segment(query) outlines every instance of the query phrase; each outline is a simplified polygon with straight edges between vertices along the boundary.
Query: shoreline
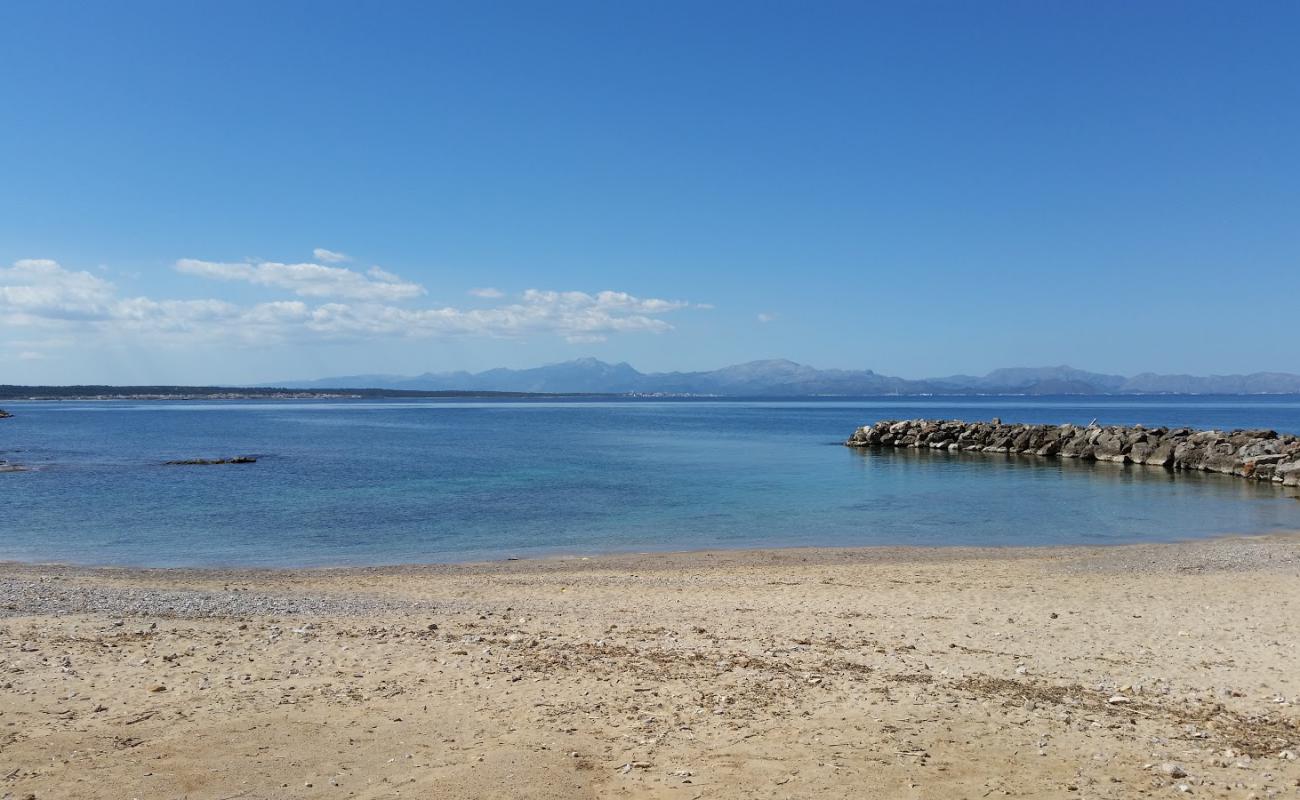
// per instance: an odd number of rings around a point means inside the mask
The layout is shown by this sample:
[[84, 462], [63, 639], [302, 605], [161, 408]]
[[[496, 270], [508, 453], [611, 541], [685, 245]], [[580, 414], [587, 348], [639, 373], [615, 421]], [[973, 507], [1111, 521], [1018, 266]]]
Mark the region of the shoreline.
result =
[[1204, 797], [1296, 797], [1300, 782], [1300, 533], [1149, 544], [1038, 548], [813, 548], [675, 553], [372, 568], [229, 571], [0, 565], [0, 751], [0, 791], [17, 797], [378, 798], [396, 797], [699, 798], [1157, 797], [1188, 792]]
[[740, 564], [807, 563], [876, 563], [912, 560], [923, 561], [1083, 556], [1128, 549], [1174, 548], [1206, 544], [1259, 541], [1300, 542], [1300, 530], [1274, 530], [1255, 533], [1234, 533], [1163, 540], [1087, 544], [1000, 545], [901, 545], [752, 547], [633, 551], [600, 551], [464, 561], [430, 561], [363, 565], [251, 566], [157, 566], [71, 563], [51, 561], [0, 560], [0, 580], [14, 573], [38, 572], [85, 577], [145, 578], [150, 577], [211, 579], [221, 577], [284, 579], [480, 574], [502, 572], [540, 571], [562, 567], [599, 569], [635, 567], [642, 569], [677, 569], [699, 559], [716, 559], [718, 563]]

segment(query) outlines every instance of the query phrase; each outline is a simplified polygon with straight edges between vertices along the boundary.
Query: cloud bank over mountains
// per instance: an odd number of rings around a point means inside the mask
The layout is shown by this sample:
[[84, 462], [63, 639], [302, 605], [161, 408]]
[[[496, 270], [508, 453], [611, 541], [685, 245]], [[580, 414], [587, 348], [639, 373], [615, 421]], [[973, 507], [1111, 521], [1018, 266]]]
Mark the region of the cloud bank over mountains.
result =
[[377, 266], [361, 270], [336, 265], [352, 260], [342, 253], [316, 248], [314, 258], [328, 263], [285, 263], [269, 261], [222, 262], [183, 258], [174, 263], [175, 272], [207, 282], [241, 283], [287, 296], [244, 304], [219, 298], [169, 299], [125, 295], [107, 277], [67, 268], [49, 259], [23, 259], [0, 269], [0, 329], [23, 334], [7, 338], [22, 345], [23, 358], [40, 358], [42, 346], [66, 345], [85, 337], [105, 337], [163, 346], [205, 342], [264, 345], [288, 341], [330, 341], [396, 337], [478, 337], [511, 338], [555, 336], [571, 342], [599, 342], [615, 334], [667, 332], [673, 327], [663, 316], [699, 305], [683, 301], [638, 297], [619, 291], [584, 292], [530, 289], [513, 296], [495, 289], [478, 289], [470, 293], [479, 301], [493, 301], [473, 307], [421, 304], [429, 290]]

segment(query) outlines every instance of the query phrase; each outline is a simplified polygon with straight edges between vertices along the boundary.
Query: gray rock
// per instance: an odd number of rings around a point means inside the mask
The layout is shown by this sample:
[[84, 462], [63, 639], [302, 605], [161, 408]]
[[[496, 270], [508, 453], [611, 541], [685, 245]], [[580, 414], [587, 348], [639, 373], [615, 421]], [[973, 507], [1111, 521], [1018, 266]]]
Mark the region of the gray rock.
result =
[[1161, 773], [1173, 778], [1179, 778], [1186, 777], [1187, 773], [1183, 767], [1179, 763], [1162, 763], [1159, 768]]
[[1291, 486], [1300, 485], [1300, 438], [1270, 430], [1197, 431], [1189, 429], [1101, 426], [1094, 422], [1085, 427], [1005, 424], [1001, 421], [967, 423], [959, 420], [916, 420], [887, 420], [857, 429], [845, 444], [854, 447], [889, 447], [1006, 454], [1022, 454], [1158, 466], [1166, 469], [1207, 471]]

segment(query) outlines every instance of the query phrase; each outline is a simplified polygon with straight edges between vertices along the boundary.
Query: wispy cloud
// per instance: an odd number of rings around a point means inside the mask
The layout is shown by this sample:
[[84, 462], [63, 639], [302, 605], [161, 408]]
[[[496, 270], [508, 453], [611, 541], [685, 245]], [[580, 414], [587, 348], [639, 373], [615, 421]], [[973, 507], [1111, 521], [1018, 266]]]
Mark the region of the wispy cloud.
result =
[[182, 273], [223, 281], [243, 281], [258, 285], [289, 290], [300, 296], [321, 298], [334, 297], [354, 300], [393, 301], [408, 299], [425, 294], [425, 289], [418, 284], [406, 281], [378, 267], [373, 267], [364, 273], [345, 268], [309, 263], [290, 264], [274, 262], [249, 263], [245, 262], [230, 263], [214, 262], [192, 259], [180, 259], [174, 267]]
[[468, 294], [475, 297], [490, 299], [498, 299], [504, 297], [504, 292], [498, 289], [490, 287], [474, 288], [469, 290]]
[[330, 250], [323, 248], [316, 248], [312, 250], [313, 256], [316, 260], [331, 264], [340, 263], [345, 263], [351, 261], [351, 257], [344, 253]]
[[759, 322], [766, 324], [775, 321], [779, 316], [773, 312], [760, 312], [756, 317]]
[[[113, 283], [84, 271], [69, 270], [50, 260], [23, 260], [0, 270], [0, 328], [29, 328], [49, 337], [135, 337], [157, 346], [205, 341], [266, 345], [284, 341], [351, 340], [391, 337], [476, 337], [515, 338], [552, 335], [574, 342], [594, 342], [619, 333], [663, 333], [673, 328], [662, 316], [692, 306], [688, 302], [638, 297], [618, 291], [597, 292], [526, 290], [517, 300], [485, 308], [419, 307], [399, 303], [425, 294], [424, 288], [376, 267], [364, 272], [312, 264], [226, 263], [184, 259], [175, 263], [179, 273], [211, 279], [247, 282], [292, 293], [301, 299], [282, 299], [242, 305], [219, 299], [162, 299], [122, 296]], [[24, 346], [26, 354], [43, 352], [35, 346]]]

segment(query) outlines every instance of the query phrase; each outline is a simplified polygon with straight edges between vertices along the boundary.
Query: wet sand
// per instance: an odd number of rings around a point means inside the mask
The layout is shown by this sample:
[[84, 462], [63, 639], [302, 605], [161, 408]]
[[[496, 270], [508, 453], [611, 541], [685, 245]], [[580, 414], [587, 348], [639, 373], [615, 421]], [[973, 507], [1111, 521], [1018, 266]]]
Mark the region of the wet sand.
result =
[[18, 798], [385, 798], [389, 797], [902, 798], [1221, 796], [1300, 796], [1300, 537], [1277, 536], [1110, 548], [786, 550], [571, 558], [472, 565], [305, 571], [125, 570], [0, 565], [0, 796]]

